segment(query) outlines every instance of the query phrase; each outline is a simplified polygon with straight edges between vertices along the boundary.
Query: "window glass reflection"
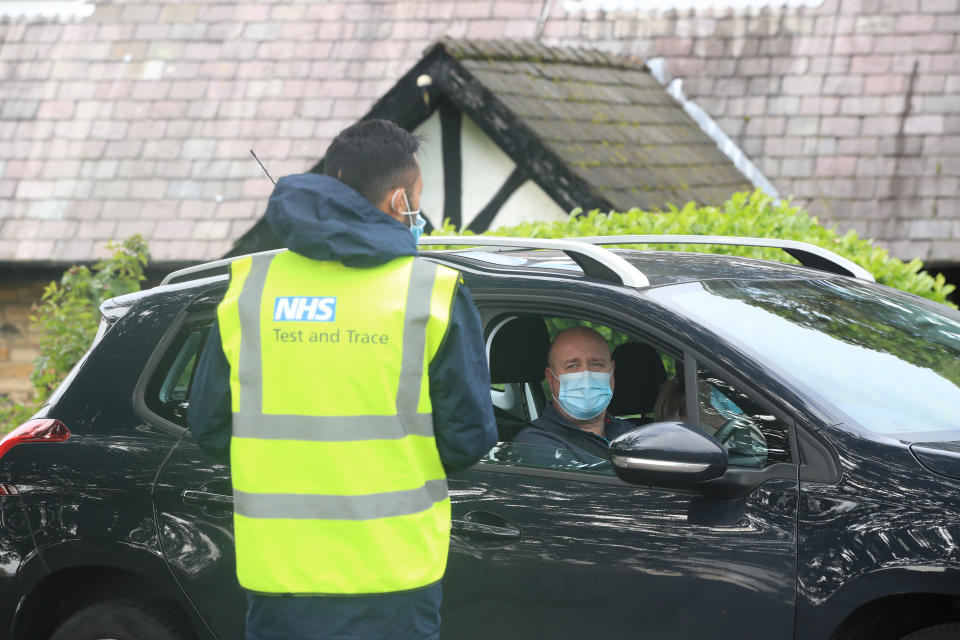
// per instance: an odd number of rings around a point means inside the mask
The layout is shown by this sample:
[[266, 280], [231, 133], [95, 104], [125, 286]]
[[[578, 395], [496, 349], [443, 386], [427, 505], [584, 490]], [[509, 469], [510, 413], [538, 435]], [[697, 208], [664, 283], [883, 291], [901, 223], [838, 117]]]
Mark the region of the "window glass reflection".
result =
[[609, 460], [581, 452], [540, 445], [510, 442], [500, 442], [481, 460], [481, 464], [535, 468], [576, 472], [585, 474], [614, 476], [613, 464]]
[[788, 379], [797, 380], [842, 410], [864, 428], [891, 436], [929, 438], [932, 432], [941, 432], [944, 439], [960, 438], [955, 411], [960, 401], [960, 324], [945, 307], [943, 312], [884, 288], [843, 280], [791, 280], [787, 281], [723, 281], [687, 284], [652, 290], [649, 294], [728, 338]]
[[708, 371], [701, 368], [698, 372], [698, 400], [700, 427], [704, 432], [718, 439], [727, 450], [730, 466], [763, 467], [776, 462], [787, 462], [791, 461], [788, 430], [784, 424], [732, 385]]

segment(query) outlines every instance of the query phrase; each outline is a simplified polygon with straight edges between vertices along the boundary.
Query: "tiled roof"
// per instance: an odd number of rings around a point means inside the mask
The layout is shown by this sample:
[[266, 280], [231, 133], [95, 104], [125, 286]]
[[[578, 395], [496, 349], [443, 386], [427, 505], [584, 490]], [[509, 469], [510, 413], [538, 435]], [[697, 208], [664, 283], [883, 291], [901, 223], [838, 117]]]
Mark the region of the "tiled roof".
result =
[[253, 146], [274, 175], [306, 170], [319, 159], [334, 134], [364, 114], [437, 38], [532, 38], [563, 47], [600, 49], [648, 59], [662, 57], [666, 77], [683, 79], [683, 89], [784, 193], [825, 220], [887, 243], [897, 256], [960, 262], [960, 28], [956, 19], [958, 0], [895, 0], [867, 6], [862, 0], [827, 0], [815, 7], [739, 11], [720, 7], [664, 12], [638, 0], [614, 11], [582, 9], [586, 3], [534, 0], [376, 0], [195, 2], [174, 0], [96, 0], [93, 15], [71, 22], [0, 18], [0, 263], [68, 263], [102, 256], [104, 241], [139, 231], [148, 236], [155, 263], [217, 258], [258, 219], [270, 186], [248, 154]]
[[461, 41], [445, 39], [440, 43], [466, 70], [500, 99], [533, 133], [592, 187], [593, 191], [617, 209], [664, 209], [667, 202], [680, 205], [692, 200], [705, 204], [721, 204], [734, 191], [751, 189], [751, 185], [640, 61], [589, 49], [545, 46], [529, 41]]

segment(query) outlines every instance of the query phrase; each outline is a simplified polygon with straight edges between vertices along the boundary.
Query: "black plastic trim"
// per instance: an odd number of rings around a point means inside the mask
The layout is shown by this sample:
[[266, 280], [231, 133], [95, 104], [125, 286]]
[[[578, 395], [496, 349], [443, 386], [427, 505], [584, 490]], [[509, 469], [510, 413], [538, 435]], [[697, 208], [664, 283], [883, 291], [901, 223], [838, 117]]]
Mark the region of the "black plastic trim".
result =
[[179, 437], [188, 429], [158, 415], [149, 408], [145, 401], [145, 390], [158, 364], [188, 318], [188, 311], [184, 308], [178, 314], [160, 340], [143, 369], [134, 389], [133, 398], [133, 406], [136, 413], [143, 419], [150, 424]]
[[796, 430], [797, 447], [800, 455], [799, 477], [801, 481], [835, 484], [841, 480], [841, 466], [836, 452], [817, 435], [815, 431], [800, 428]]
[[697, 486], [705, 496], [716, 498], [738, 498], [746, 496], [766, 482], [775, 479], [798, 480], [798, 466], [792, 463], [780, 462], [761, 469], [753, 469], [738, 467], [729, 467], [721, 477], [703, 482]]

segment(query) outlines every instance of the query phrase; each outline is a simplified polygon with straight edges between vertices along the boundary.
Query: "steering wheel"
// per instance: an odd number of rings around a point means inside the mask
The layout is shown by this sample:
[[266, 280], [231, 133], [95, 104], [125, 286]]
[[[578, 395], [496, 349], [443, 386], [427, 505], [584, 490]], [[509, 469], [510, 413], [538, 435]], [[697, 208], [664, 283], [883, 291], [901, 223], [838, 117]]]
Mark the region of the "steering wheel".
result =
[[732, 438], [740, 426], [738, 418], [730, 418], [712, 435], [720, 442], [721, 445], [726, 445], [727, 441]]

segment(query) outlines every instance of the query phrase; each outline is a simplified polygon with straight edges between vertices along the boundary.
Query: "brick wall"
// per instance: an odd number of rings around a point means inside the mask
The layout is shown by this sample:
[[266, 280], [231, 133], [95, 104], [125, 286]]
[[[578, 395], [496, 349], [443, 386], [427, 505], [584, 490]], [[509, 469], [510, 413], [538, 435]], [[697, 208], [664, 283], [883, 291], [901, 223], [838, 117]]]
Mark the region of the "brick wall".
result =
[[939, 263], [960, 263], [960, 3], [956, 0], [828, 0], [819, 8], [643, 14], [572, 14], [547, 24], [545, 32], [556, 43], [572, 44], [588, 40], [604, 48], [644, 57], [663, 56], [670, 76], [684, 79], [685, 94], [695, 99], [748, 154], [780, 190], [824, 220], [881, 240], [902, 258], [920, 257]]
[[7, 282], [0, 282], [0, 396], [6, 396], [14, 400], [26, 400], [33, 390], [29, 378], [33, 367], [32, 362], [38, 354], [37, 345], [37, 337], [29, 328], [29, 317], [32, 304], [39, 300], [47, 281]]
[[[87, 260], [103, 253], [103, 241], [139, 232], [148, 236], [155, 259], [196, 260], [219, 257], [259, 216], [271, 187], [248, 154], [253, 146], [275, 176], [305, 170], [320, 157], [333, 135], [363, 114], [437, 37], [528, 38], [534, 35], [544, 0], [287, 2], [179, 2], [97, 3], [93, 17], [79, 23], [0, 23], [0, 260]], [[555, 0], [543, 30], [543, 43], [595, 47], [641, 57], [664, 57], [669, 76], [684, 79], [684, 86], [780, 188], [823, 219], [883, 240], [901, 257], [960, 263], [960, 0], [827, 0], [818, 8], [688, 12], [566, 11], [572, 3]]]

